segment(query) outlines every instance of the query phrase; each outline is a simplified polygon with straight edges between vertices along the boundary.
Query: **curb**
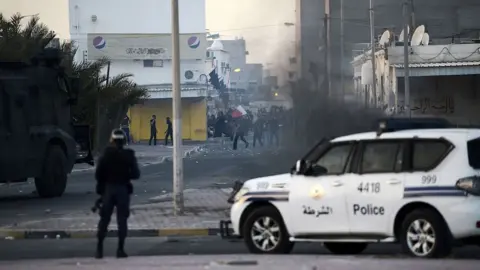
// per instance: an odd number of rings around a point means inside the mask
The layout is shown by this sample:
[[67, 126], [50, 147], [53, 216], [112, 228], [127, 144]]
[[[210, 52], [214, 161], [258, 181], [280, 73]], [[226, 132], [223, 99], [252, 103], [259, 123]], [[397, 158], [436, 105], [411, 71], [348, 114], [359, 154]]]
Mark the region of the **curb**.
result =
[[[97, 231], [95, 230], [53, 231], [32, 231], [0, 229], [0, 240], [10, 240], [33, 239], [39, 240], [40, 239], [85, 239], [96, 238]], [[128, 230], [128, 237], [167, 237], [190, 236], [220, 236], [220, 228], [169, 228], [167, 229], [146, 229]], [[107, 238], [115, 238], [119, 235], [117, 230], [110, 230], [107, 234]], [[234, 232], [231, 229], [230, 233]]]
[[[143, 164], [140, 165], [140, 167], [143, 167], [152, 165], [156, 165], [164, 163], [168, 161], [172, 161], [174, 157], [170, 156], [166, 156], [164, 157], [163, 157], [157, 161], [150, 162]], [[189, 157], [199, 152], [204, 149], [204, 146], [197, 146], [192, 149], [185, 151], [183, 158]], [[80, 169], [73, 169], [72, 172], [73, 173], [83, 172], [90, 171], [94, 170], [96, 167], [88, 167], [90, 168]]]

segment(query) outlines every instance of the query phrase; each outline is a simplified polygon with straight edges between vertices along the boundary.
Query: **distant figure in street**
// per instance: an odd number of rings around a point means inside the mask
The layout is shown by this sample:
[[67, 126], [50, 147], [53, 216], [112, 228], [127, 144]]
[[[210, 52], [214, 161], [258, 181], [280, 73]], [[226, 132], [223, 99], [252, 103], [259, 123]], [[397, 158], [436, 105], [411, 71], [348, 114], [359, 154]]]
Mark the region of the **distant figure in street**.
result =
[[98, 224], [97, 238], [98, 238], [97, 246], [95, 258], [103, 258], [103, 242], [106, 236], [109, 223], [115, 207], [116, 207], [116, 215], [118, 230], [118, 246], [116, 254], [117, 258], [127, 258], [124, 248], [125, 240], [127, 236], [128, 228], [127, 222], [130, 212], [130, 196], [133, 192], [133, 187], [131, 180], [140, 178], [140, 173], [134, 151], [130, 149], [125, 149], [126, 137], [122, 130], [117, 129], [112, 132], [111, 139], [111, 145], [106, 148], [98, 163], [95, 174], [97, 182], [96, 189], [97, 194], [101, 196], [100, 220]]
[[131, 122], [129, 117], [127, 116], [129, 115], [125, 115], [124, 119], [123, 119], [121, 124], [121, 128], [125, 134], [126, 136], [126, 143], [127, 145], [131, 143], [130, 130], [130, 126]]
[[172, 123], [170, 117], [167, 117], [166, 120], [167, 130], [166, 128], [165, 135], [165, 145], [169, 144], [168, 143], [168, 139], [170, 136], [171, 140], [173, 146], [173, 130]]
[[270, 145], [273, 145], [275, 139], [275, 145], [278, 146], [279, 146], [279, 122], [276, 116], [272, 116], [268, 122], [269, 133], [270, 137]]
[[249, 144], [244, 137], [247, 131], [245, 130], [246, 128], [244, 123], [241, 118], [233, 123], [234, 127], [234, 134], [235, 134], [233, 142], [233, 150], [237, 150], [238, 139], [242, 140], [245, 144], [245, 147], [248, 148]]
[[219, 112], [214, 125], [214, 136], [215, 138], [222, 137], [223, 134], [227, 135], [226, 132], [227, 126], [226, 122], [226, 118], [223, 112]]
[[152, 118], [150, 120], [150, 134], [149, 145], [151, 145], [153, 139], [153, 145], [156, 145], [157, 143], [157, 136], [156, 119], [156, 115], [152, 115]]
[[256, 141], [258, 141], [261, 147], [262, 145], [263, 147], [263, 139], [262, 141], [263, 135], [265, 122], [262, 116], [259, 116], [257, 120], [255, 122], [253, 126], [253, 147], [257, 146], [256, 145]]

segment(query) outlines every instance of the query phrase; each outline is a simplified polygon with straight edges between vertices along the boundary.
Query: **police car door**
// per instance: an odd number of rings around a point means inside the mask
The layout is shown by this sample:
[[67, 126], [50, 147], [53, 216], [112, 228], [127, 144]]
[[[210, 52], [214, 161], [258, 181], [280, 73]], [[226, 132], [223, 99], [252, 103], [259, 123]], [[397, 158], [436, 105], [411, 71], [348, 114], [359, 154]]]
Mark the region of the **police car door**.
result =
[[380, 238], [388, 236], [392, 228], [388, 228], [390, 223], [390, 219], [394, 218], [398, 202], [403, 198], [404, 173], [402, 173], [403, 158], [403, 154], [406, 143], [401, 140], [385, 140], [362, 141], [359, 146], [359, 150], [356, 155], [354, 161], [355, 165], [354, 172], [356, 172], [348, 182], [347, 191], [347, 203], [350, 232], [353, 235], [359, 235], [376, 237]]
[[320, 235], [335, 233], [348, 233], [348, 222], [346, 210], [345, 186], [348, 175], [344, 174], [346, 168], [352, 159], [352, 155], [355, 144], [351, 142], [343, 142], [341, 143], [334, 143], [317, 155], [320, 158], [315, 158], [313, 167], [320, 166], [326, 169], [326, 173], [303, 175], [293, 175], [290, 187], [288, 219], [289, 226], [294, 236], [322, 237]]

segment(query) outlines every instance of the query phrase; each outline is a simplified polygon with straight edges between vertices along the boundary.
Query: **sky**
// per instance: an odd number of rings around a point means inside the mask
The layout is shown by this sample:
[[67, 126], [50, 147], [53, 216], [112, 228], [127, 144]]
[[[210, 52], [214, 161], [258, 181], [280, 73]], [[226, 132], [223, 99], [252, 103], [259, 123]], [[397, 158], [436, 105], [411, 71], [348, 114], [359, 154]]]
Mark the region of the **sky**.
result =
[[[243, 37], [246, 41], [249, 54], [247, 61], [267, 64], [273, 62], [280, 57], [287, 46], [293, 46], [294, 38], [294, 26], [286, 27], [284, 23], [294, 23], [295, 15], [295, 0], [206, 0], [206, 27], [212, 33], [219, 33], [223, 39], [232, 39], [236, 37]], [[38, 14], [43, 22], [56, 32], [61, 39], [69, 38], [68, 7], [68, 0], [1, 0], [0, 12], [8, 17], [18, 11], [23, 15], [31, 15]]]

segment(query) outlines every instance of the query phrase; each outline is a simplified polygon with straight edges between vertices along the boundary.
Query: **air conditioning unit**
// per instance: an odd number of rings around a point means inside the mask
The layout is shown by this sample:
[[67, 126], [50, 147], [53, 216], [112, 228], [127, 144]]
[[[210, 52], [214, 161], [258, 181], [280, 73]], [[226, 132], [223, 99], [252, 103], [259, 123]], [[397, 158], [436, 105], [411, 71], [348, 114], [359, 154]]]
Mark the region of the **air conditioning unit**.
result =
[[184, 70], [183, 75], [183, 81], [187, 83], [194, 83], [198, 82], [200, 74], [201, 73], [197, 70]]

